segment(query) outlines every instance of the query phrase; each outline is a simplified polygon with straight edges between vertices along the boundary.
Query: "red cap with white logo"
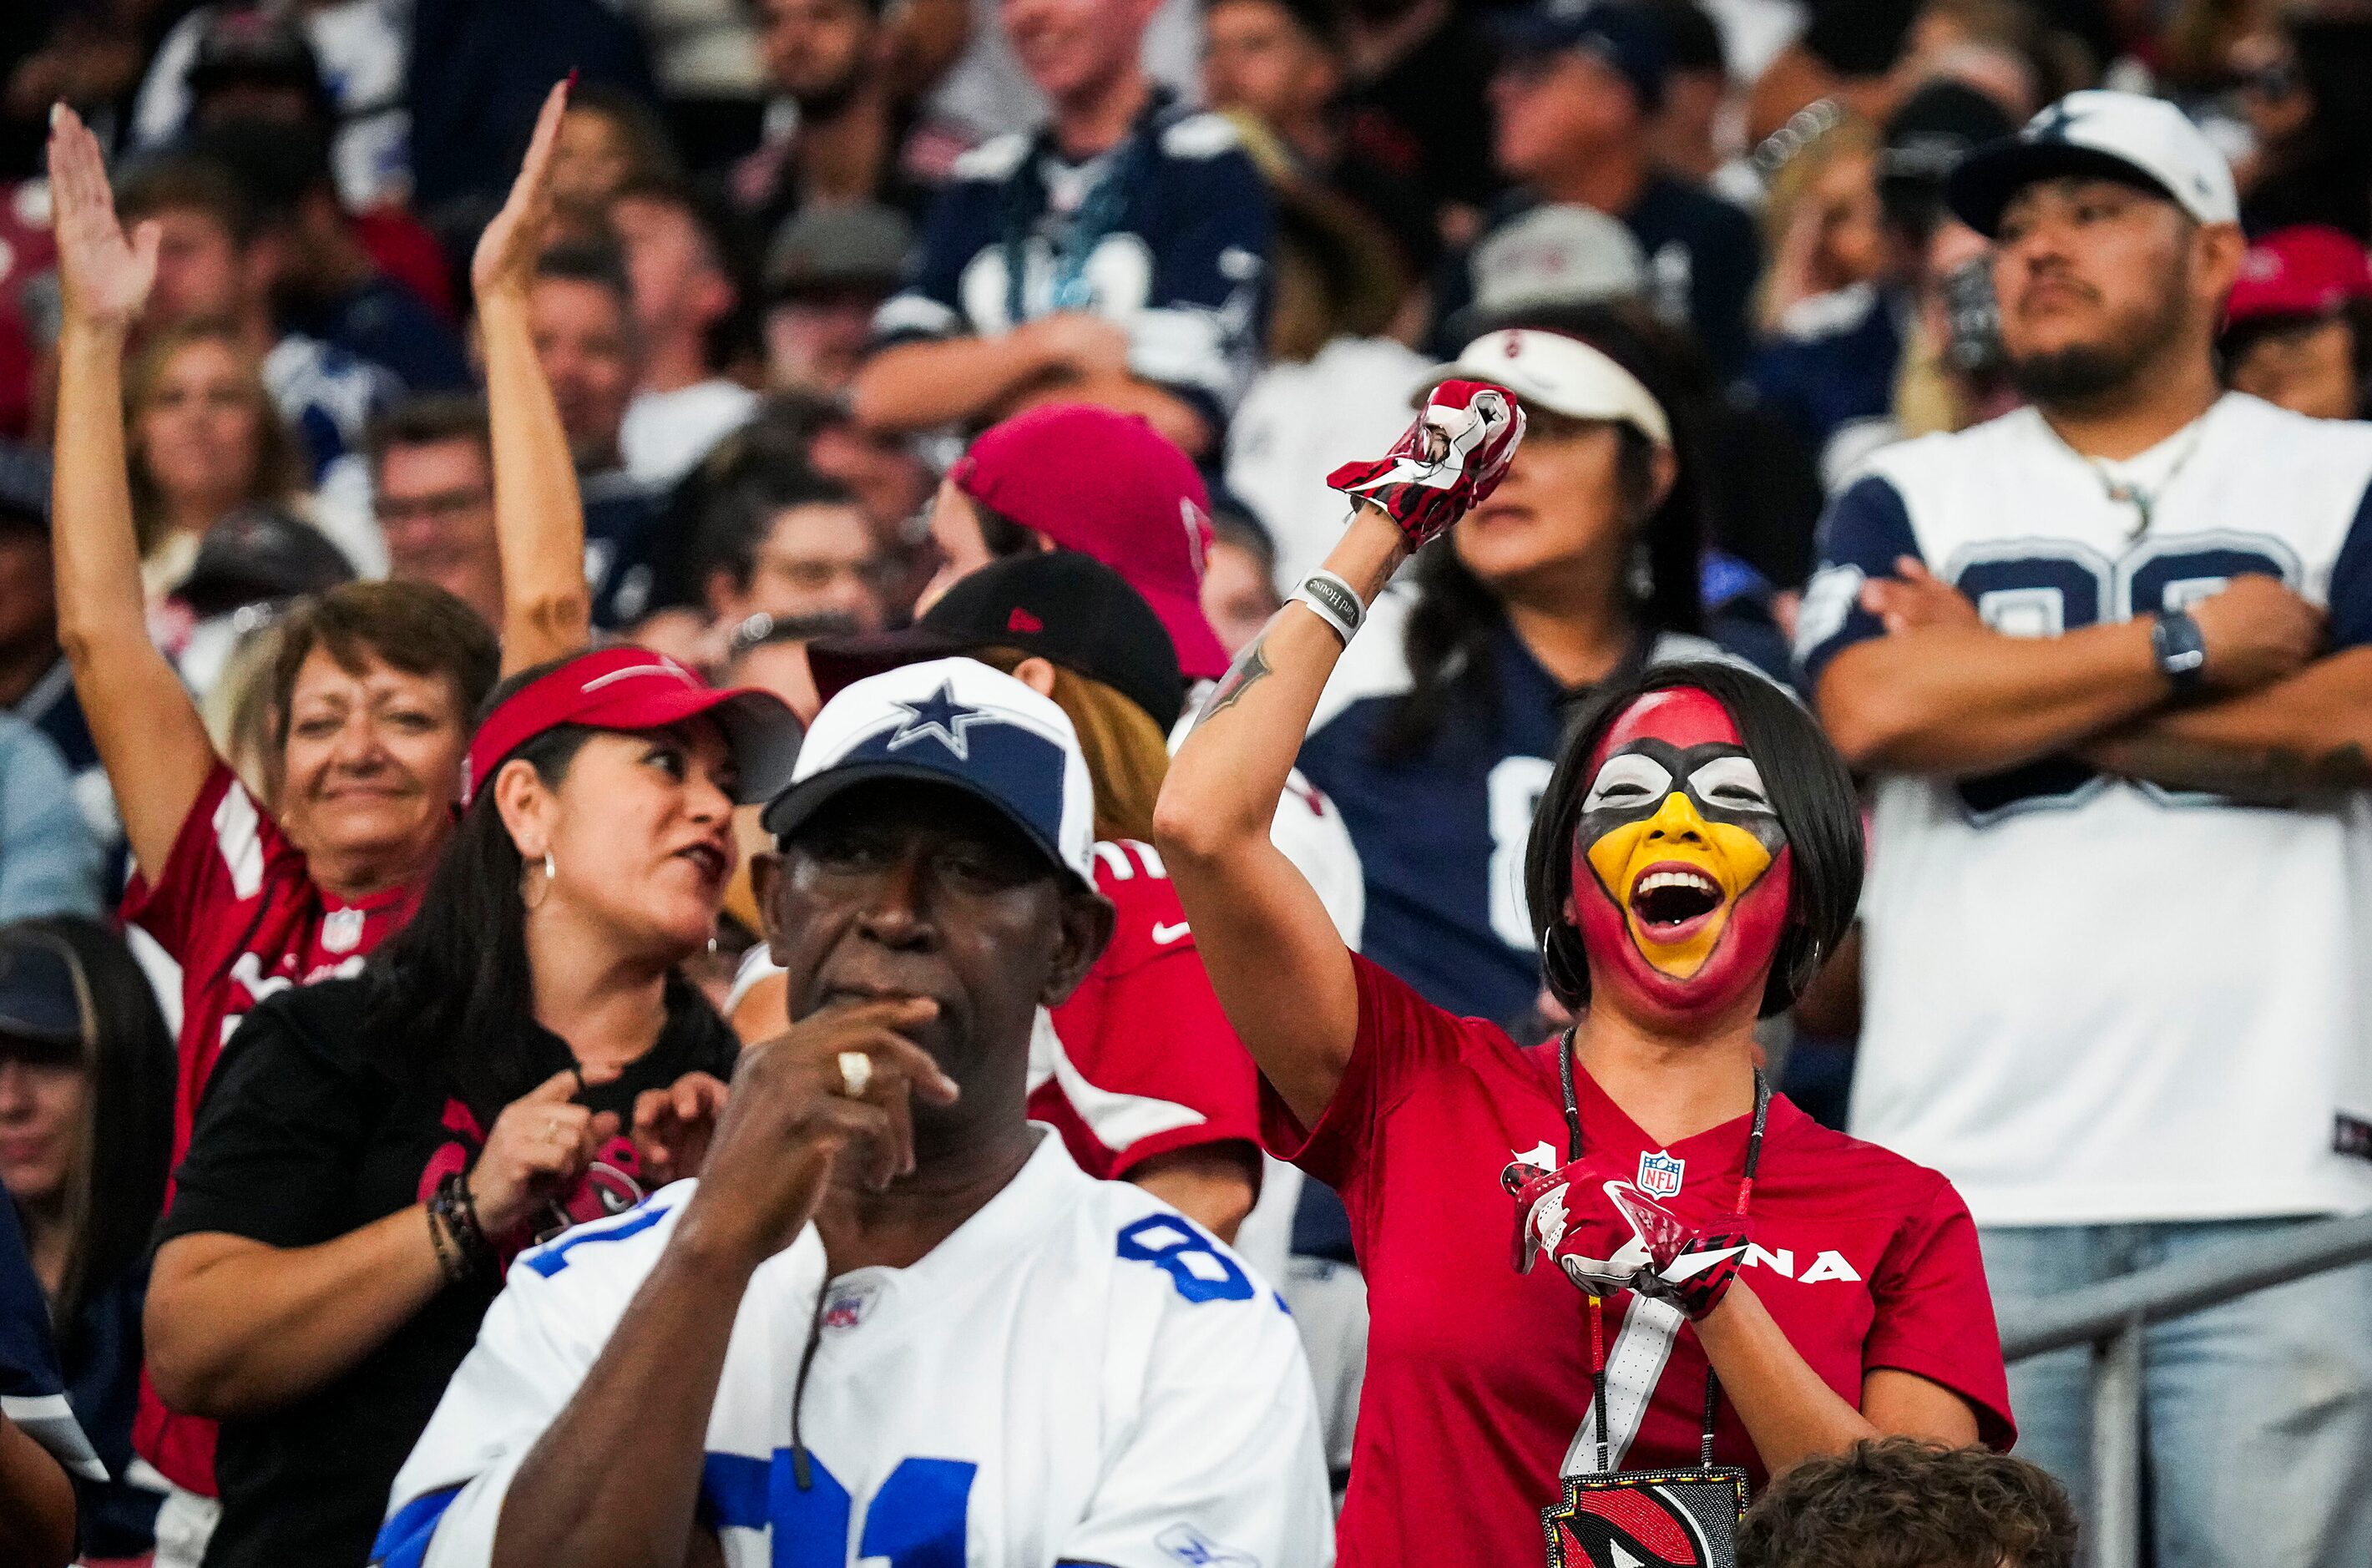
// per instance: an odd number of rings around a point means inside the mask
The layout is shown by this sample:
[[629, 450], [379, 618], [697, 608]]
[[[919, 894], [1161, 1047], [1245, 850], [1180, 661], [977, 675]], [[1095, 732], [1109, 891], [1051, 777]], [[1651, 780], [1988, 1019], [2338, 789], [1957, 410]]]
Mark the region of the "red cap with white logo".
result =
[[767, 801], [787, 783], [796, 760], [802, 732], [796, 717], [777, 696], [753, 689], [718, 690], [676, 660], [643, 648], [622, 645], [577, 656], [510, 694], [480, 725], [471, 742], [459, 799], [464, 807], [509, 755], [530, 739], [564, 724], [610, 730], [642, 731], [667, 727], [702, 714], [713, 714], [727, 737], [741, 774], [738, 797], [743, 804]]
[[964, 494], [1005, 517], [1110, 566], [1149, 604], [1170, 634], [1181, 671], [1189, 681], [1224, 675], [1229, 660], [1201, 607], [1200, 589], [1212, 539], [1207, 487], [1190, 459], [1141, 417], [1085, 405], [1049, 405], [1008, 419], [983, 433], [948, 475]]
[[2372, 265], [2362, 244], [2342, 230], [2320, 225], [2298, 225], [2268, 233], [2249, 248], [2227, 306], [2227, 325], [2271, 317], [2322, 315], [2353, 299], [2372, 298]]

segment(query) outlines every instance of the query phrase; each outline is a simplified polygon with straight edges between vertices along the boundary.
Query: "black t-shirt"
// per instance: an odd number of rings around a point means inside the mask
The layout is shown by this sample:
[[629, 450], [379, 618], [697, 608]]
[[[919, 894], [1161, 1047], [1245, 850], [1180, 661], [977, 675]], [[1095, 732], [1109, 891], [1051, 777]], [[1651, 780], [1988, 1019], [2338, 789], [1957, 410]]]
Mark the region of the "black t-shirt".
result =
[[[401, 1074], [361, 1038], [365, 980], [344, 980], [283, 992], [252, 1010], [224, 1052], [206, 1090], [160, 1238], [220, 1231], [289, 1249], [324, 1243], [424, 1200], [446, 1173], [468, 1166], [483, 1143], [479, 1122], [441, 1076]], [[215, 1462], [223, 1512], [206, 1557], [208, 1568], [357, 1568], [366, 1561], [394, 1476], [472, 1342], [496, 1285], [488, 1280], [446, 1289], [349, 1372], [309, 1397], [268, 1415], [222, 1423]], [[656, 1045], [612, 1083], [587, 1089], [579, 1102], [629, 1118], [635, 1096], [697, 1070], [728, 1077], [738, 1051], [729, 1029], [690, 985], [669, 981], [667, 1023]], [[612, 1142], [566, 1206], [578, 1222], [628, 1206], [639, 1197], [634, 1147], [623, 1136]], [[538, 1028], [526, 1044], [526, 1089], [571, 1065], [575, 1058], [561, 1039]]]
[[1495, 57], [1478, 24], [1465, 13], [1452, 11], [1435, 34], [1403, 54], [1373, 80], [1353, 85], [1343, 93], [1347, 159], [1366, 165], [1414, 187], [1433, 207], [1453, 203], [1481, 207], [1500, 185], [1492, 165], [1492, 118], [1487, 94]]

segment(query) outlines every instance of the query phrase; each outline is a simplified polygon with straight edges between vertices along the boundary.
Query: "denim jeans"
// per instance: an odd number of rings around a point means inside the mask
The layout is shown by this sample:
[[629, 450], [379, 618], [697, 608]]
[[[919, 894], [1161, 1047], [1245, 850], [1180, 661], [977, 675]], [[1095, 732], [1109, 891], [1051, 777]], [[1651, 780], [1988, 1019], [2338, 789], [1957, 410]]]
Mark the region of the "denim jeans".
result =
[[[2323, 1273], [2153, 1326], [2144, 1333], [2144, 1451], [2155, 1568], [2364, 1568], [2372, 1563], [2372, 1263]], [[1980, 1234], [1988, 1276], [2000, 1309], [2306, 1222], [2273, 1220], [1989, 1228]], [[2009, 1394], [2020, 1433], [2017, 1451], [2066, 1482], [2088, 1525], [2090, 1510], [2091, 1351], [2080, 1347], [2017, 1362], [2009, 1368]]]

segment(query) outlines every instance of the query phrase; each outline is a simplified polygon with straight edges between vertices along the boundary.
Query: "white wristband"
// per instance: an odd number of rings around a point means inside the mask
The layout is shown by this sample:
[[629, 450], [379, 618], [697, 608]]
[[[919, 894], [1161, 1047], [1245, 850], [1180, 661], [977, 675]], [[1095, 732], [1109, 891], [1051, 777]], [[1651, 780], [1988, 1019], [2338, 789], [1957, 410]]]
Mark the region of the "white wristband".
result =
[[1347, 647], [1364, 622], [1367, 609], [1348, 581], [1329, 571], [1320, 570], [1308, 577], [1291, 598], [1303, 604], [1335, 631]]

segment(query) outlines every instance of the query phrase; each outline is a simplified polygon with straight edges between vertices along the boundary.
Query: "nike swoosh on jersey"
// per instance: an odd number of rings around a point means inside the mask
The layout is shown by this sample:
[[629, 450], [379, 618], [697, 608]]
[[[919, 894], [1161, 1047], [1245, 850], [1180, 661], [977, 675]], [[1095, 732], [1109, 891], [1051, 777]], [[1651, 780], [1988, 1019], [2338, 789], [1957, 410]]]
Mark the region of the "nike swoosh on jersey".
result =
[[1747, 1249], [1739, 1246], [1705, 1251], [1682, 1254], [1676, 1258], [1671, 1267], [1664, 1271], [1664, 1278], [1675, 1282], [1684, 1281], [1726, 1260], [1741, 1254]]
[[1192, 923], [1185, 922], [1168, 923], [1157, 922], [1152, 928], [1152, 940], [1157, 945], [1169, 945], [1189, 935]]

